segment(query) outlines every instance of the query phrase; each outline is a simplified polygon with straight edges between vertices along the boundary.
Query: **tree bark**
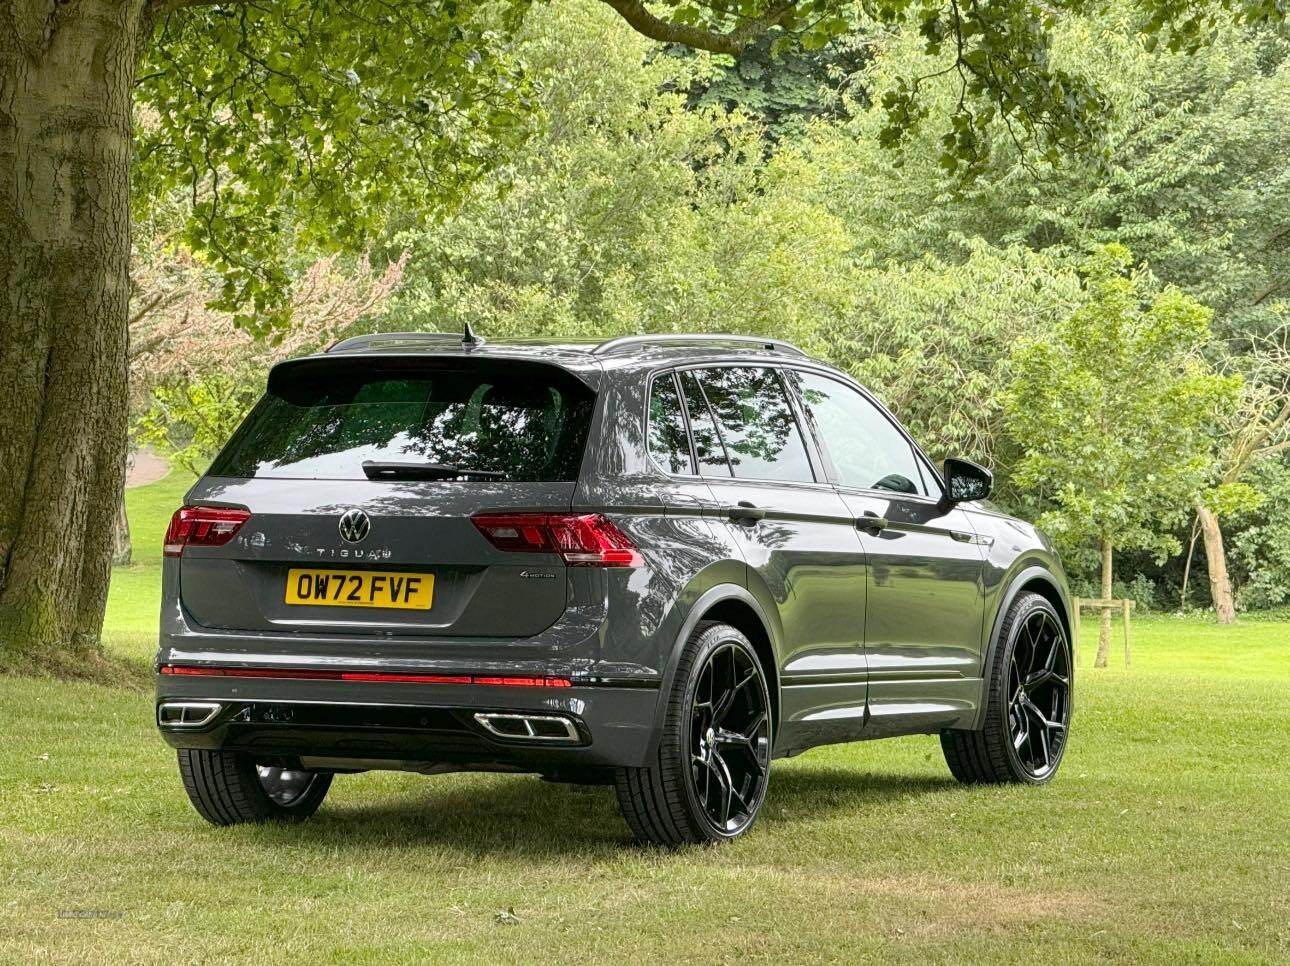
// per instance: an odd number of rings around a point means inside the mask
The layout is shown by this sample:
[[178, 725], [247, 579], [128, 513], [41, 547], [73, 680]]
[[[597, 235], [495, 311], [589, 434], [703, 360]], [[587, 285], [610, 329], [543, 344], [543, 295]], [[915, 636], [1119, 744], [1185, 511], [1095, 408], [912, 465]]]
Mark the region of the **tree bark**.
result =
[[[1111, 599], [1113, 591], [1113, 543], [1110, 537], [1103, 535], [1101, 542], [1101, 596], [1103, 601]], [[1094, 667], [1105, 668], [1108, 664], [1111, 636], [1111, 614], [1109, 609], [1103, 608], [1100, 613], [1099, 638]]]
[[63, 667], [79, 655], [98, 648], [110, 569], [116, 505], [123, 483], [126, 449], [128, 274], [130, 239], [131, 100], [142, 0], [11, 0], [0, 7], [0, 372], [5, 373], [7, 401], [0, 409], [0, 665]]
[[1217, 515], [1207, 507], [1197, 506], [1197, 512], [1205, 548], [1211, 593], [1218, 624], [1227, 625], [1234, 623], [1236, 618], [1233, 595], [1227, 567], [1223, 538]]

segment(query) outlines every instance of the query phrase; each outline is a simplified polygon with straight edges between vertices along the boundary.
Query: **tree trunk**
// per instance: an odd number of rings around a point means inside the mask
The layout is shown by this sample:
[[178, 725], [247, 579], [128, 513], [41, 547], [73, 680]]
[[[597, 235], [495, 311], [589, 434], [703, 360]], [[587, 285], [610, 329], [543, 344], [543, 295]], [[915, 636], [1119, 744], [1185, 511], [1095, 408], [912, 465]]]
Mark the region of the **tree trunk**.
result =
[[1185, 613], [1187, 609], [1188, 590], [1190, 574], [1193, 559], [1196, 540], [1199, 535], [1199, 517], [1193, 522], [1182, 579], [1180, 598], [1180, 612]]
[[1223, 625], [1233, 624], [1236, 619], [1233, 594], [1228, 573], [1222, 533], [1217, 516], [1208, 508], [1199, 505], [1197, 511], [1205, 548], [1211, 593], [1218, 624]]
[[[1111, 599], [1113, 590], [1113, 542], [1108, 536], [1103, 536], [1101, 543], [1101, 595], [1103, 601]], [[1100, 613], [1099, 638], [1094, 667], [1105, 668], [1108, 663], [1111, 635], [1111, 614], [1109, 609], [1103, 608]]]
[[5, 374], [7, 399], [0, 409], [0, 666], [74, 667], [72, 659], [98, 648], [110, 569], [116, 503], [123, 484], [126, 442], [128, 269], [130, 242], [131, 97], [142, 0], [10, 0], [0, 8], [0, 371]]
[[[132, 543], [125, 498], [125, 488], [123, 484], [117, 503], [117, 507], [114, 520], [113, 541], [113, 547], [111, 561], [112, 566], [126, 566], [130, 564], [132, 559]], [[127, 457], [125, 472], [127, 480], [134, 463], [134, 455], [132, 451]]]

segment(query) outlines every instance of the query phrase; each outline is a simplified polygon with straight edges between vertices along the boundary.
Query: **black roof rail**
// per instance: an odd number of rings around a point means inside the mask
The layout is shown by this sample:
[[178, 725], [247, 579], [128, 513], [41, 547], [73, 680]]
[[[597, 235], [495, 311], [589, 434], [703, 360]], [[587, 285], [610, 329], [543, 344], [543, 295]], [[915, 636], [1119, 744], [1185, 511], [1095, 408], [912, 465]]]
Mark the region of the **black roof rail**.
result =
[[783, 340], [744, 335], [723, 335], [659, 334], [617, 337], [598, 344], [590, 351], [595, 355], [610, 355], [640, 347], [681, 345], [710, 346], [735, 346], [784, 352], [806, 357], [806, 352]]
[[327, 347], [326, 352], [346, 351], [380, 346], [451, 342], [461, 344], [463, 338], [460, 333], [422, 332], [387, 332], [361, 335], [340, 340]]

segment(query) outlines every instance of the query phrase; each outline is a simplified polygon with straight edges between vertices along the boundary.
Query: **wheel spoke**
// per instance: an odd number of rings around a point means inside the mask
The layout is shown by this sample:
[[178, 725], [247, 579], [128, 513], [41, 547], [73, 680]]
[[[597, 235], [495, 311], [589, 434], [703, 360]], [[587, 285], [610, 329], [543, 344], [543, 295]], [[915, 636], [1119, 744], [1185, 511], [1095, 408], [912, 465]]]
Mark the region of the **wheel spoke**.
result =
[[760, 670], [752, 656], [733, 642], [712, 650], [697, 676], [690, 720], [690, 776], [696, 801], [712, 825], [725, 834], [731, 834], [752, 819], [760, 800], [769, 769], [769, 712]]
[[714, 754], [711, 759], [711, 771], [716, 778], [721, 797], [721, 813], [720, 823], [724, 826], [729, 823], [734, 793], [733, 783], [730, 773], [722, 759]]
[[1065, 687], [1068, 683], [1067, 679], [1051, 669], [1046, 668], [1029, 675], [1022, 686], [1028, 691], [1033, 691], [1051, 682], [1056, 682]]
[[1030, 737], [1028, 728], [1022, 727], [1018, 732], [1014, 738], [1014, 748], [1019, 752], [1024, 745], [1026, 744]]

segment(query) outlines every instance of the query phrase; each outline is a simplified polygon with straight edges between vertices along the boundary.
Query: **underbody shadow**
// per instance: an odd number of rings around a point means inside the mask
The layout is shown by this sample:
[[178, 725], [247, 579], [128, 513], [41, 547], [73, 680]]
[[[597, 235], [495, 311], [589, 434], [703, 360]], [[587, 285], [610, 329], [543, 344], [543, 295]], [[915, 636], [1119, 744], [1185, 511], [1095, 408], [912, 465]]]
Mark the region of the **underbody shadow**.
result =
[[[631, 837], [618, 812], [613, 788], [606, 786], [572, 786], [549, 783], [532, 776], [484, 776], [466, 783], [446, 783], [442, 777], [426, 777], [423, 793], [393, 801], [330, 800], [310, 822], [283, 829], [280, 834], [296, 844], [314, 843], [342, 850], [447, 848], [470, 856], [497, 853], [555, 859], [613, 857], [631, 844]], [[919, 798], [958, 787], [952, 779], [827, 768], [797, 767], [776, 769], [758, 824], [760, 829], [783, 829], [799, 822], [845, 812], [862, 819], [868, 809], [894, 800]]]

